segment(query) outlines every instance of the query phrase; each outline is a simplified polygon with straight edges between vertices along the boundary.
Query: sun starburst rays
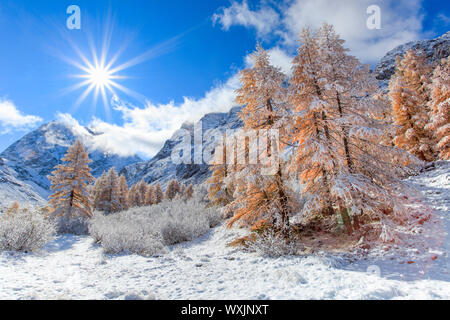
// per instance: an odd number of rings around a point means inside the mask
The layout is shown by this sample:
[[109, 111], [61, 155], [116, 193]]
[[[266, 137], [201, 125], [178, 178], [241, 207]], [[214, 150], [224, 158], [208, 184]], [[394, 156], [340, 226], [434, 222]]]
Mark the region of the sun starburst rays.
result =
[[108, 49], [109, 45], [103, 45], [102, 53], [101, 53], [99, 62], [98, 56], [94, 48], [92, 48], [92, 62], [88, 60], [84, 54], [80, 50], [76, 50], [81, 61], [76, 61], [68, 59], [65, 60], [81, 71], [81, 74], [71, 75], [75, 78], [82, 79], [82, 81], [66, 89], [65, 92], [68, 93], [84, 88], [81, 94], [75, 102], [71, 110], [73, 112], [77, 110], [81, 104], [83, 104], [90, 94], [93, 93], [93, 97], [94, 109], [100, 96], [104, 107], [106, 115], [109, 117], [110, 113], [108, 99], [108, 95], [117, 95], [116, 90], [135, 97], [140, 96], [131, 90], [116, 82], [122, 79], [127, 79], [128, 77], [122, 75], [118, 75], [115, 70], [112, 70], [113, 61], [107, 61], [108, 53], [104, 51]]
[[63, 32], [60, 33], [68, 42], [73, 51], [76, 55], [76, 58], [66, 56], [61, 54], [57, 55], [62, 60], [79, 70], [79, 73], [70, 75], [70, 77], [80, 79], [80, 82], [61, 90], [61, 94], [68, 94], [82, 89], [80, 96], [78, 96], [69, 111], [74, 114], [92, 93], [93, 103], [90, 111], [95, 113], [99, 97], [101, 97], [107, 117], [110, 117], [110, 110], [108, 98], [112, 96], [118, 96], [119, 91], [141, 103], [145, 103], [148, 99], [141, 94], [134, 91], [120, 83], [124, 79], [128, 79], [131, 77], [120, 74], [133, 67], [144, 62], [158, 57], [164, 55], [177, 49], [182, 41], [183, 37], [193, 30], [189, 30], [156, 45], [147, 51], [132, 58], [127, 61], [120, 61], [120, 57], [127, 47], [133, 37], [127, 37], [115, 53], [110, 54], [113, 30], [113, 25], [111, 15], [109, 12], [100, 45], [100, 51], [97, 51], [96, 43], [90, 33], [87, 34], [88, 38], [87, 43], [90, 53], [89, 57], [75, 43], [72, 38]]

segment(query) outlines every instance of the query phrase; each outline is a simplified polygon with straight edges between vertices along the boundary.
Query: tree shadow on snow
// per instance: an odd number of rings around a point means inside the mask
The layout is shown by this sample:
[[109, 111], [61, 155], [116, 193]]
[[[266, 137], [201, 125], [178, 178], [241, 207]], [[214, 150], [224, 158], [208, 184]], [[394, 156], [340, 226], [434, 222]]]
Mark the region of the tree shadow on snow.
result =
[[63, 235], [59, 235], [52, 241], [45, 246], [44, 249], [49, 252], [62, 251], [72, 249], [73, 245], [81, 241], [82, 237], [74, 235], [69, 234], [65, 234]]

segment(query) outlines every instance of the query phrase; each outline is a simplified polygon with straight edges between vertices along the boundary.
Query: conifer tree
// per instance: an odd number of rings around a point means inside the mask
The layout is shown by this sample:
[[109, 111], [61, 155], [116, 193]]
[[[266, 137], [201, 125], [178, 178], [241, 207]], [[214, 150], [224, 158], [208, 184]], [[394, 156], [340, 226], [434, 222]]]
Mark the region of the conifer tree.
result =
[[[357, 59], [349, 55], [343, 46], [343, 42], [330, 25], [324, 24], [317, 34], [305, 29], [302, 35], [302, 45], [294, 62], [294, 74], [291, 80], [291, 98], [296, 117], [290, 128], [295, 133], [290, 141], [298, 147], [292, 158], [290, 169], [300, 171], [305, 190], [310, 196], [303, 208], [303, 214], [312, 216], [333, 210], [338, 210], [349, 233], [363, 224], [368, 223], [381, 232], [396, 219], [407, 218], [407, 211], [399, 205], [401, 196], [398, 192], [401, 183], [397, 176], [403, 169], [403, 165], [409, 164], [414, 158], [397, 148], [384, 144], [387, 124], [373, 115], [381, 105], [375, 100], [376, 88], [375, 81], [366, 66], [362, 66]], [[390, 216], [386, 214], [386, 208], [394, 208], [394, 212]]]
[[394, 122], [398, 127], [394, 140], [395, 145], [407, 151], [425, 161], [432, 161], [434, 157], [432, 132], [426, 129], [426, 125], [428, 122], [429, 108], [429, 91], [431, 67], [427, 63], [426, 57], [422, 54], [419, 54], [412, 50], [408, 50], [402, 60], [398, 56], [397, 58], [395, 75], [391, 79], [389, 85], [389, 92], [393, 110], [393, 118]]
[[51, 183], [51, 188], [54, 192], [50, 197], [50, 203], [53, 209], [52, 216], [62, 216], [66, 218], [74, 218], [79, 217], [88, 218], [92, 216], [92, 204], [91, 197], [88, 191], [88, 186], [94, 179], [90, 172], [90, 169], [88, 165], [91, 161], [85, 148], [79, 139], [69, 149], [62, 160], [64, 164], [57, 165], [51, 175], [48, 177]]
[[103, 201], [104, 191], [106, 188], [106, 172], [104, 171], [101, 176], [96, 179], [93, 187], [91, 191], [91, 192], [93, 199], [93, 207], [95, 210], [104, 211], [103, 204], [104, 206]]
[[186, 188], [185, 194], [184, 196], [186, 200], [188, 200], [192, 198], [194, 193], [194, 189], [192, 184], [188, 184], [190, 185]]
[[[236, 184], [235, 199], [227, 206], [226, 210], [235, 212], [229, 223], [229, 227], [238, 221], [242, 224], [257, 228], [267, 223], [287, 236], [289, 225], [290, 205], [290, 191], [283, 180], [281, 165], [272, 175], [262, 175], [262, 168], [266, 165], [261, 159], [278, 155], [279, 147], [277, 141], [272, 141], [271, 137], [262, 135], [263, 130], [277, 129], [283, 133], [284, 129], [280, 120], [285, 117], [287, 108], [286, 89], [283, 84], [287, 77], [277, 68], [270, 65], [268, 53], [259, 45], [252, 57], [254, 63], [253, 67], [240, 71], [242, 87], [237, 90], [236, 103], [246, 106], [241, 110], [239, 116], [244, 123], [244, 129], [258, 130], [260, 142], [267, 138], [265, 150], [258, 149], [259, 162], [255, 164], [248, 163], [243, 166], [239, 166], [227, 180], [231, 180]], [[250, 147], [246, 143], [243, 159], [250, 159]], [[272, 154], [273, 150], [277, 155]]]
[[145, 206], [146, 204], [146, 197], [148, 189], [148, 186], [146, 182], [142, 179], [136, 186], [136, 190], [137, 196], [136, 195], [137, 202], [136, 206]]
[[180, 187], [179, 183], [177, 179], [174, 179], [170, 181], [169, 182], [166, 189], [165, 198], [169, 200], [172, 200], [176, 198], [180, 191]]
[[432, 77], [432, 81], [430, 85], [431, 98], [430, 105], [430, 122], [426, 127], [426, 129], [434, 133], [435, 139], [437, 143], [436, 146], [436, 151], [439, 152], [439, 156], [441, 159], [448, 160], [450, 159], [450, 57], [442, 60], [440, 64], [436, 66]]
[[155, 195], [155, 187], [153, 186], [149, 186], [147, 189], [147, 190], [145, 198], [145, 203], [147, 206], [151, 206], [151, 205], [155, 204], [155, 199], [154, 201]]
[[226, 183], [228, 177], [232, 171], [233, 167], [227, 164], [227, 152], [225, 140], [225, 135], [220, 143], [222, 144], [222, 150], [221, 154], [215, 154], [216, 160], [210, 169], [212, 172], [211, 177], [207, 180], [208, 186], [208, 196], [212, 204], [219, 206], [225, 206], [229, 204], [233, 199], [233, 195], [234, 191], [231, 183]]
[[119, 181], [119, 177], [114, 167], [111, 167], [107, 174], [107, 190], [106, 213], [112, 213], [117, 212], [122, 210], [122, 205], [120, 201], [121, 196], [120, 194]]
[[161, 187], [159, 183], [155, 186], [154, 200], [154, 204], [158, 204], [162, 202], [164, 198], [164, 195]]
[[130, 187], [128, 194], [128, 206], [131, 207], [136, 207], [140, 201], [139, 197], [139, 193], [137, 191], [137, 185], [135, 184]]
[[294, 116], [289, 124], [291, 134], [287, 138], [290, 143], [297, 146], [296, 151], [289, 160], [288, 170], [296, 174], [301, 173], [300, 177], [305, 186], [305, 192], [316, 195], [316, 199], [321, 202], [309, 215], [319, 214], [332, 215], [334, 211], [331, 199], [331, 186], [330, 182], [336, 170], [336, 164], [330, 131], [325, 105], [322, 97], [321, 82], [322, 65], [318, 58], [319, 50], [318, 35], [309, 28], [304, 28], [300, 38], [301, 45], [293, 62], [293, 74], [290, 80], [290, 103]]
[[128, 199], [128, 187], [126, 179], [124, 175], [121, 175], [119, 178], [119, 201], [121, 205], [121, 210], [126, 210], [129, 208]]
[[108, 172], [102, 174], [96, 182], [94, 186], [94, 200], [95, 208], [108, 214], [121, 211], [123, 210], [121, 199], [120, 189], [119, 182], [119, 177], [113, 166]]

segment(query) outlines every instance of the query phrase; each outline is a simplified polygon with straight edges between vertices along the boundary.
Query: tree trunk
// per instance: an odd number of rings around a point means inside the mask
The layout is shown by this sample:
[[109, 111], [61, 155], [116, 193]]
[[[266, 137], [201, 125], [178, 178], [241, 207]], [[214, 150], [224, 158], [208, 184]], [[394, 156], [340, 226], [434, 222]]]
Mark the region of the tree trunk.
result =
[[284, 238], [287, 239], [289, 238], [289, 215], [288, 200], [286, 195], [283, 189], [281, 167], [279, 167], [279, 169], [277, 173], [278, 195], [280, 200], [281, 225], [281, 231]]
[[[355, 215], [353, 218], [353, 225], [355, 230], [359, 230], [360, 228], [360, 223], [358, 215]], [[362, 213], [362, 210], [361, 211]]]
[[352, 235], [353, 233], [353, 229], [350, 217], [348, 213], [348, 209], [343, 207], [340, 207], [340, 213], [344, 224], [347, 230], [348, 235]]
[[[347, 163], [350, 173], [352, 173], [353, 169], [353, 162], [350, 155], [349, 144], [348, 140], [349, 140], [348, 132], [347, 131], [343, 125], [342, 124], [341, 129], [341, 130], [343, 134], [343, 141], [346, 157]], [[336, 97], [337, 101], [339, 113], [341, 118], [343, 117], [343, 112], [340, 97], [338, 93]]]

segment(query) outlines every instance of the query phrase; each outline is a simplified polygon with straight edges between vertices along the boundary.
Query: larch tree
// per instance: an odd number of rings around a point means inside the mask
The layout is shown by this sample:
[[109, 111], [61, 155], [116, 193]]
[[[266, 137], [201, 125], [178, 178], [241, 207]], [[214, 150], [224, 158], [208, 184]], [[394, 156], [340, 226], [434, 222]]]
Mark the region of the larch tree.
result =
[[94, 179], [90, 172], [89, 163], [91, 162], [85, 148], [80, 140], [77, 140], [67, 151], [66, 155], [62, 158], [63, 164], [57, 165], [51, 175], [48, 177], [51, 183], [51, 189], [53, 193], [50, 197], [50, 202], [52, 210], [51, 216], [61, 216], [68, 219], [81, 217], [84, 218], [90, 218], [92, 215], [92, 203], [91, 196], [88, 190], [89, 185]]
[[146, 197], [148, 189], [148, 186], [146, 182], [142, 179], [136, 186], [136, 189], [135, 194], [136, 192], [135, 198], [136, 202], [136, 206], [140, 207], [146, 205]]
[[448, 160], [450, 159], [450, 57], [442, 60], [440, 64], [436, 66], [432, 77], [432, 81], [430, 85], [431, 98], [430, 105], [430, 122], [425, 128], [434, 133], [435, 139], [437, 143], [436, 146], [436, 151], [439, 152], [439, 156], [441, 159]]
[[119, 201], [121, 205], [121, 210], [126, 210], [129, 208], [128, 199], [128, 188], [127, 181], [124, 175], [120, 175], [119, 180]]
[[326, 103], [323, 98], [322, 87], [322, 64], [318, 59], [319, 49], [318, 34], [309, 28], [304, 28], [299, 41], [303, 44], [298, 49], [297, 54], [293, 61], [293, 73], [290, 80], [289, 95], [293, 116], [287, 125], [291, 134], [287, 136], [288, 142], [296, 147], [288, 163], [288, 170], [296, 175], [300, 174], [300, 178], [305, 187], [304, 192], [313, 195], [309, 202], [309, 216], [322, 215], [332, 215], [334, 211], [331, 195], [331, 180], [337, 169], [335, 155], [336, 151], [330, 133]]
[[429, 92], [431, 68], [428, 64], [424, 54], [419, 54], [412, 50], [408, 50], [402, 59], [397, 56], [396, 68], [396, 72], [392, 77], [389, 84], [389, 93], [393, 109], [392, 112], [394, 122], [398, 127], [394, 140], [395, 145], [403, 149], [425, 161], [432, 161], [435, 157], [433, 146], [434, 144], [432, 132], [426, 129], [426, 126], [429, 121], [429, 104], [430, 96]]
[[98, 178], [94, 186], [94, 199], [95, 209], [102, 211], [106, 214], [122, 211], [123, 209], [121, 201], [121, 197], [119, 181], [119, 177], [114, 167], [112, 167], [107, 172], [102, 174], [102, 176]]
[[120, 200], [121, 197], [119, 183], [119, 177], [114, 167], [111, 167], [106, 176], [107, 186], [106, 193], [107, 191], [106, 197], [107, 201], [105, 201], [106, 206], [105, 211], [107, 213], [112, 213], [121, 211], [123, 209]]
[[154, 203], [157, 204], [161, 203], [163, 200], [164, 199], [164, 195], [160, 184], [158, 182], [155, 187], [154, 199]]
[[[287, 110], [286, 89], [284, 84], [286, 77], [279, 69], [270, 64], [268, 53], [258, 44], [256, 51], [252, 54], [253, 66], [240, 72], [242, 86], [237, 91], [236, 102], [244, 106], [239, 115], [244, 124], [244, 130], [249, 130], [253, 132], [257, 132], [259, 145], [258, 150], [251, 150], [250, 141], [240, 151], [240, 158], [245, 160], [246, 164], [240, 164], [227, 180], [236, 184], [235, 196], [232, 202], [228, 204], [226, 210], [234, 212], [234, 216], [229, 221], [229, 227], [237, 222], [257, 228], [263, 225], [269, 225], [287, 237], [289, 226], [289, 217], [291, 213], [290, 202], [290, 191], [284, 181], [282, 174], [282, 167], [278, 161], [279, 145], [269, 134], [263, 135], [272, 129], [283, 132], [284, 128], [281, 124]], [[267, 167], [266, 161], [271, 157], [277, 161], [275, 173], [263, 174], [262, 169]], [[250, 157], [256, 158], [258, 163], [250, 163]], [[257, 155], [251, 155], [256, 151]]]
[[192, 184], [189, 184], [187, 188], [186, 189], [184, 196], [185, 199], [188, 200], [192, 198], [194, 194], [194, 189]]
[[172, 200], [176, 198], [180, 191], [180, 187], [179, 183], [177, 179], [172, 179], [168, 184], [166, 189], [165, 198], [169, 200]]
[[221, 141], [217, 142], [222, 144], [222, 147], [217, 149], [221, 151], [214, 155], [215, 159], [214, 163], [210, 169], [212, 173], [210, 178], [207, 180], [208, 186], [208, 197], [213, 204], [222, 207], [227, 205], [233, 201], [233, 194], [234, 192], [232, 183], [227, 183], [228, 179], [227, 179], [234, 168], [227, 163], [227, 158], [226, 139], [224, 135]]
[[128, 192], [128, 206], [131, 207], [137, 207], [140, 201], [139, 197], [139, 193], [137, 191], [137, 186], [136, 184], [131, 186]]
[[93, 188], [92, 187], [91, 192], [93, 199], [93, 207], [95, 210], [104, 211], [103, 206], [103, 199], [102, 199], [104, 191], [106, 188], [106, 172], [104, 171], [101, 176], [96, 179]]
[[153, 186], [148, 186], [147, 191], [145, 197], [145, 203], [147, 206], [151, 206], [151, 205], [155, 204], [155, 187]]
[[[350, 235], [363, 224], [379, 230], [382, 238], [386, 235], [394, 220], [407, 219], [408, 215], [404, 207], [400, 206], [402, 196], [399, 192], [401, 185], [399, 174], [404, 169], [404, 165], [410, 164], [415, 158], [395, 147], [383, 144], [386, 139], [387, 123], [378, 119], [380, 105], [376, 98], [376, 83], [367, 66], [362, 66], [355, 57], [349, 55], [343, 45], [344, 43], [330, 25], [324, 24], [316, 34], [306, 29], [302, 36], [303, 43], [294, 62], [294, 75], [291, 81], [291, 96], [295, 114], [295, 120], [292, 125], [292, 131], [296, 133], [290, 141], [298, 147], [292, 158], [291, 169], [300, 171], [306, 192], [310, 195], [302, 210], [304, 215], [322, 214], [331, 210], [339, 212]], [[387, 212], [391, 207], [394, 212]]]

